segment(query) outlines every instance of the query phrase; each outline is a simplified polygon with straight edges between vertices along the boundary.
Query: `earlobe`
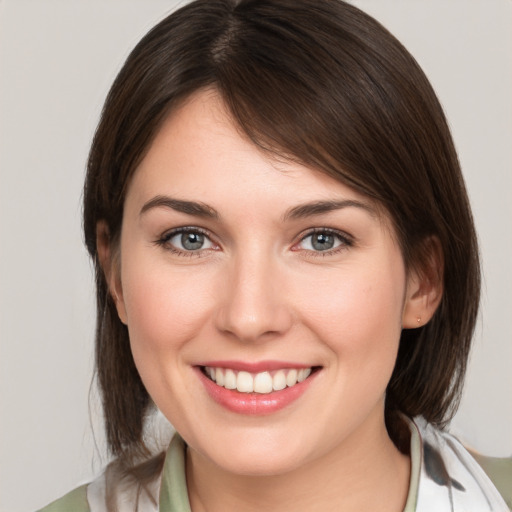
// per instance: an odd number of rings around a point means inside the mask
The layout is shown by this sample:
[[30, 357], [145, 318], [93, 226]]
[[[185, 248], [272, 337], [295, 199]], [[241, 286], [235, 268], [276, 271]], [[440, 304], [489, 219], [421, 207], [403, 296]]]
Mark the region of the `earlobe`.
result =
[[105, 279], [111, 296], [114, 301], [120, 319], [126, 326], [127, 322], [127, 317], [124, 302], [120, 277], [118, 256], [116, 258], [115, 250], [112, 246], [109, 230], [106, 222], [102, 220], [97, 223], [96, 232], [96, 243], [99, 262], [105, 276]]
[[403, 311], [402, 320], [402, 324], [403, 328], [410, 329], [421, 327], [428, 323], [433, 316], [441, 301], [443, 293], [444, 257], [438, 237], [429, 237], [422, 245], [423, 258], [419, 268], [411, 269], [408, 276], [406, 294]]

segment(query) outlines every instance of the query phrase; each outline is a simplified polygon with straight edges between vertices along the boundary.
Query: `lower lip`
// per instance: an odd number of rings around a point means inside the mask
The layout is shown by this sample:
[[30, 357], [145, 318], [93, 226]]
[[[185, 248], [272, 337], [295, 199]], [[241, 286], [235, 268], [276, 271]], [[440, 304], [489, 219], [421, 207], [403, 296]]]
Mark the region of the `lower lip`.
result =
[[254, 393], [244, 393], [233, 390], [229, 390], [218, 385], [206, 376], [200, 368], [196, 366], [196, 370], [209, 396], [217, 403], [232, 412], [248, 415], [260, 415], [271, 414], [280, 410], [286, 407], [298, 399], [303, 395], [319, 372], [314, 372], [305, 380], [285, 389], [266, 394]]

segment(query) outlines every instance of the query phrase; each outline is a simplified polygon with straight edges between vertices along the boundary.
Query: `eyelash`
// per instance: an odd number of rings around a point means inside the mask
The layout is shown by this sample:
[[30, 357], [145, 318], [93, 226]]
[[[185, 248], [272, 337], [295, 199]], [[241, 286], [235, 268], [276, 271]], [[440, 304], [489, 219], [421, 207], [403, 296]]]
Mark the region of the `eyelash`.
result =
[[[217, 245], [212, 241], [211, 234], [207, 231], [198, 227], [191, 226], [187, 227], [182, 227], [174, 229], [165, 233], [153, 243], [178, 256], [189, 257], [204, 257], [208, 251], [213, 250], [210, 248], [184, 251], [170, 244], [170, 240], [177, 235], [182, 235], [187, 233], [200, 234], [210, 241], [215, 247]], [[303, 242], [309, 237], [319, 234], [326, 234], [335, 237], [341, 244], [333, 249], [328, 249], [323, 251], [305, 250], [308, 254], [308, 257], [325, 257], [335, 255], [342, 251], [346, 250], [354, 245], [354, 241], [352, 237], [346, 233], [329, 228], [315, 228], [300, 235], [300, 239], [292, 246], [292, 250], [299, 252], [300, 248], [295, 249], [299, 244]]]
[[[330, 235], [337, 239], [340, 243], [340, 245], [334, 248], [321, 251], [307, 250], [308, 253], [308, 257], [326, 257], [335, 255], [354, 246], [354, 238], [347, 234], [347, 233], [329, 228], [314, 228], [301, 235], [299, 241], [292, 247], [294, 247], [303, 242], [309, 237], [313, 236], [316, 234], [325, 234]], [[294, 249], [298, 251], [301, 249]]]
[[207, 251], [211, 250], [210, 248], [194, 250], [187, 250], [189, 251], [182, 250], [170, 244], [170, 240], [174, 237], [181, 234], [182, 235], [187, 233], [200, 234], [210, 241], [214, 245], [216, 245], [211, 239], [210, 233], [202, 228], [190, 226], [191, 227], [183, 227], [174, 229], [165, 233], [158, 239], [154, 243], [168, 251], [179, 256], [186, 257], [201, 257], [205, 256]]

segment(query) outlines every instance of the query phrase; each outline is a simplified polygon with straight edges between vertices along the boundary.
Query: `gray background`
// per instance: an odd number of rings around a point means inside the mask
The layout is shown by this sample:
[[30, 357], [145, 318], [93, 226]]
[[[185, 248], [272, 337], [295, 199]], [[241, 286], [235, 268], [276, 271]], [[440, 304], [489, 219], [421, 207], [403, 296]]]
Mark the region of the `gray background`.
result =
[[[0, 510], [15, 512], [35, 509], [95, 475], [105, 462], [99, 403], [94, 393], [90, 396], [94, 312], [91, 268], [81, 241], [80, 200], [86, 153], [108, 88], [131, 48], [145, 32], [175, 6], [177, 2], [158, 0], [0, 0]], [[469, 444], [488, 455], [512, 455], [512, 271], [511, 143], [512, 139], [512, 6], [511, 0], [353, 0], [355, 4], [376, 17], [404, 43], [424, 68], [446, 109], [469, 188], [481, 244], [485, 275], [483, 305], [462, 406], [451, 428]]]

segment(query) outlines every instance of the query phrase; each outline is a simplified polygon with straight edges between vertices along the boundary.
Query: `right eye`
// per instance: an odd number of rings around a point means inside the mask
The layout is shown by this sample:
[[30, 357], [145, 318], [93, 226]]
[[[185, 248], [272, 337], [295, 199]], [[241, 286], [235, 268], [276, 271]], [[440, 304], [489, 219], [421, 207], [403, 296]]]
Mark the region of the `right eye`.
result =
[[165, 234], [157, 243], [171, 251], [179, 254], [188, 253], [188, 254], [199, 253], [204, 250], [213, 249], [215, 246], [209, 237], [202, 231], [196, 228], [179, 228]]

